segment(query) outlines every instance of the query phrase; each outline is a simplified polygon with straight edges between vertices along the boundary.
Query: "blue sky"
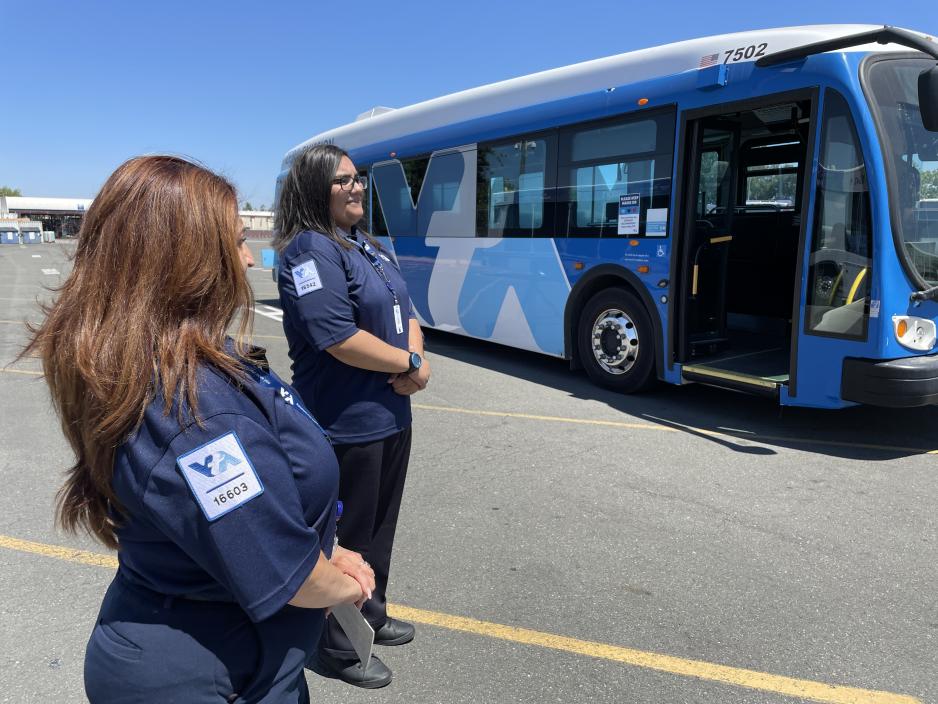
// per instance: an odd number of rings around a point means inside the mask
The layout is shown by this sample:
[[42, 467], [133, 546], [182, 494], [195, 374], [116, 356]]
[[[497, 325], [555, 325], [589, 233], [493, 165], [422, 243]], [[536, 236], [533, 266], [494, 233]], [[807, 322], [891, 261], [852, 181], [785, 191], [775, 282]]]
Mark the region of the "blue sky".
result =
[[125, 159], [142, 153], [167, 152], [190, 156], [233, 179], [245, 201], [270, 206], [280, 161], [288, 149], [318, 132], [343, 124], [374, 105], [400, 107], [451, 92], [562, 65], [694, 37], [778, 26], [826, 23], [886, 23], [938, 34], [938, 7], [933, 0], [827, 2], [796, 0], [774, 3], [733, 0], [707, 3], [522, 0], [326, 2], [250, 2], [203, 0], [149, 2], [0, 0], [0, 16], [4, 29], [4, 108], [0, 122], [0, 184], [20, 188], [25, 196], [93, 197], [110, 172]]

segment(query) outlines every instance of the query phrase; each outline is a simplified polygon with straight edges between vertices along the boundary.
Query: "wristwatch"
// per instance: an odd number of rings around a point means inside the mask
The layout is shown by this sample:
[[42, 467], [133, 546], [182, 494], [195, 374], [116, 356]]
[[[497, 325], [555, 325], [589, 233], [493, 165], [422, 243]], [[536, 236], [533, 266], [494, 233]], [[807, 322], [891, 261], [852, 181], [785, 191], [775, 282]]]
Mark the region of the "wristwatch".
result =
[[419, 354], [415, 352], [411, 352], [409, 359], [409, 366], [406, 373], [410, 374], [418, 370], [422, 366], [423, 360]]

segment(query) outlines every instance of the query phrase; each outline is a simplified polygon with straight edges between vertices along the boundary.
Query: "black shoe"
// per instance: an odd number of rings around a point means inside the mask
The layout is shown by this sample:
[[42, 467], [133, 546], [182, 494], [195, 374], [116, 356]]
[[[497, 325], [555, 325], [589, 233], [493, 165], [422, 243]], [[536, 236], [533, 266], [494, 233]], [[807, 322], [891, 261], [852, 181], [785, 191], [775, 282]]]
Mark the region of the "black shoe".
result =
[[392, 646], [401, 645], [412, 641], [415, 635], [415, 629], [413, 625], [399, 620], [388, 617], [386, 623], [375, 633], [374, 642], [377, 645]]
[[392, 671], [377, 657], [372, 655], [367, 667], [363, 669], [359, 660], [346, 660], [335, 658], [319, 651], [310, 668], [322, 676], [341, 680], [347, 683], [358, 687], [370, 689], [380, 688], [390, 684], [392, 677]]

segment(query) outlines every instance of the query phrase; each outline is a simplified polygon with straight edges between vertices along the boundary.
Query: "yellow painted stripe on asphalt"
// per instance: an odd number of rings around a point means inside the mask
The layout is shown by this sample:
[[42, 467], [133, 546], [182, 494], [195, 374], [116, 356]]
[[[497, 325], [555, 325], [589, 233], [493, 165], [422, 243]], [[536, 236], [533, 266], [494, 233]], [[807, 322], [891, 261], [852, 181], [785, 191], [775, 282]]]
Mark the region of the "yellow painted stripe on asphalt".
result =
[[[761, 672], [594, 642], [394, 604], [388, 604], [389, 613], [394, 617], [427, 625], [602, 659], [672, 674], [833, 704], [922, 704], [920, 699], [910, 696], [780, 676]], [[0, 534], [0, 547], [98, 567], [117, 568], [118, 562], [113, 556], [18, 539]]]
[[43, 376], [43, 373], [39, 371], [24, 370], [7, 368], [0, 368], [0, 373], [6, 373], [26, 375], [37, 376]]
[[91, 552], [19, 539], [4, 535], [0, 535], [0, 547], [18, 551], [32, 553], [67, 561], [101, 567], [117, 568], [118, 564], [116, 557]]
[[682, 676], [690, 677], [821, 702], [836, 704], [922, 704], [920, 700], [915, 697], [774, 675], [766, 673], [594, 642], [419, 609], [389, 603], [388, 610], [393, 617], [415, 622], [498, 639], [593, 657]]
[[515, 418], [531, 420], [572, 423], [577, 424], [604, 426], [634, 429], [655, 430], [667, 432], [679, 432], [678, 429], [647, 423], [630, 423], [618, 421], [613, 421], [550, 416], [511, 412], [497, 411], [488, 411], [450, 407], [437, 406], [413, 403], [412, 407], [417, 409], [447, 412], [482, 416]]
[[886, 451], [899, 451], [920, 454], [938, 454], [938, 449], [933, 449], [838, 441], [809, 438], [763, 435], [752, 433], [736, 433], [706, 429], [688, 425], [677, 427], [653, 424], [550, 416], [500, 411], [487, 411], [454, 407], [447, 407], [413, 403], [412, 407], [417, 409], [482, 416], [513, 418], [586, 425], [591, 425], [665, 432], [680, 432], [684, 429], [705, 435], [740, 440], [775, 442], [867, 449]]

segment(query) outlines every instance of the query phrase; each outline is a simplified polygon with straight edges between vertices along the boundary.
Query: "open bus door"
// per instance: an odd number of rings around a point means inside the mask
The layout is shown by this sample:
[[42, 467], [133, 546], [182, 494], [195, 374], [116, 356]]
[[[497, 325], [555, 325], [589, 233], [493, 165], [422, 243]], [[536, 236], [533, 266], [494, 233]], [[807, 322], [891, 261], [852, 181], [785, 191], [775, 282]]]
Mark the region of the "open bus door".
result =
[[832, 88], [824, 91], [818, 126], [820, 134], [812, 192], [811, 222], [807, 223], [803, 262], [806, 273], [804, 289], [800, 302], [803, 313], [796, 340], [796, 371], [800, 386], [811, 390], [812, 404], [806, 404], [803, 398], [799, 404], [832, 407], [845, 406], [842, 384], [845, 358], [865, 356], [870, 318], [879, 316], [879, 302], [871, 300], [873, 277], [871, 201], [864, 154], [850, 109], [844, 97]]
[[816, 102], [815, 91], [806, 90], [694, 111], [684, 114], [678, 253], [673, 264], [675, 314], [673, 360], [681, 365], [682, 379], [779, 398], [788, 393], [793, 374], [800, 301], [799, 265], [808, 192], [812, 147], [812, 107]]

